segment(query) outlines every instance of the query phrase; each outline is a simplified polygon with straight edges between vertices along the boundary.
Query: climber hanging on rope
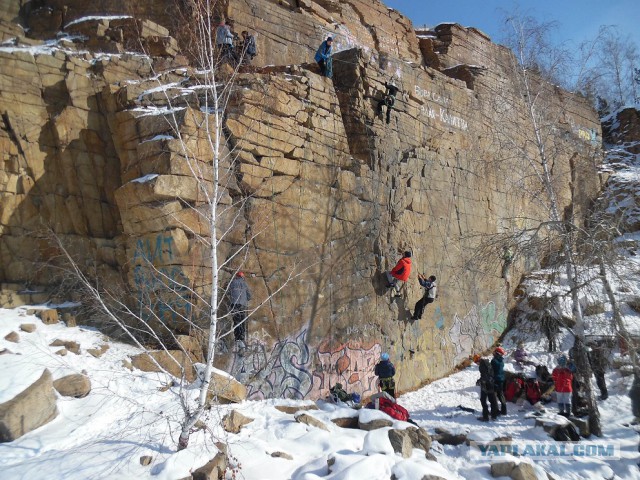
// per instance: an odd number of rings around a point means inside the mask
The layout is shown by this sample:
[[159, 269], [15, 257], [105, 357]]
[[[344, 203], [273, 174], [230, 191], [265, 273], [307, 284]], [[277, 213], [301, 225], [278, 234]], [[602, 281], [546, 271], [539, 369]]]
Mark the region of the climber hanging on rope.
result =
[[423, 274], [418, 274], [419, 283], [425, 290], [423, 296], [416, 304], [414, 309], [414, 313], [411, 318], [413, 320], [420, 320], [427, 304], [434, 302], [437, 295], [436, 277], [432, 275], [427, 279]]
[[377, 111], [377, 115], [382, 115], [384, 107], [385, 106], [387, 107], [386, 118], [386, 123], [389, 124], [390, 123], [391, 113], [393, 106], [395, 102], [395, 97], [399, 89], [393, 82], [389, 83], [385, 82], [386, 91], [382, 99], [378, 104]]
[[394, 268], [390, 271], [385, 272], [387, 283], [387, 288], [394, 288], [396, 293], [395, 296], [400, 297], [400, 291], [398, 285], [398, 280], [405, 282], [408, 280], [411, 270], [411, 257], [412, 255], [410, 251], [405, 251], [403, 257], [399, 260]]

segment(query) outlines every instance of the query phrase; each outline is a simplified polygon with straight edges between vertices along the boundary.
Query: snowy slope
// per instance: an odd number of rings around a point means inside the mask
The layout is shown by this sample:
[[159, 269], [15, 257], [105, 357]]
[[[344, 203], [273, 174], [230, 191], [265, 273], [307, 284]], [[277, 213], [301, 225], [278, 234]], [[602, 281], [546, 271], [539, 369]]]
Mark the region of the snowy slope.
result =
[[[110, 348], [99, 360], [86, 353], [86, 348], [98, 347], [106, 341], [99, 332], [82, 327], [67, 328], [63, 324], [45, 325], [36, 317], [26, 315], [24, 309], [0, 310], [0, 338], [18, 329], [21, 323], [35, 323], [38, 327], [34, 333], [20, 332], [20, 343], [0, 340], [0, 348], [7, 348], [14, 353], [0, 355], [0, 400], [5, 402], [38, 378], [45, 367], [56, 377], [86, 371], [92, 382], [92, 392], [83, 399], [58, 398], [60, 415], [53, 421], [13, 442], [0, 444], [0, 479], [126, 479], [135, 478], [179, 479], [211, 459], [217, 450], [213, 444], [217, 439], [227, 443], [239, 477], [249, 480], [376, 479], [419, 479], [429, 474], [451, 479], [468, 478], [490, 478], [490, 460], [475, 458], [468, 446], [442, 446], [435, 441], [432, 450], [439, 463], [425, 459], [424, 452], [415, 449], [409, 460], [393, 453], [385, 429], [370, 432], [340, 428], [331, 423], [330, 418], [358, 415], [355, 410], [321, 402], [320, 410], [308, 412], [329, 426], [326, 431], [295, 422], [292, 415], [275, 410], [274, 405], [307, 405], [312, 402], [281, 400], [250, 402], [212, 409], [205, 418], [209, 430], [195, 433], [187, 450], [175, 453], [179, 413], [173, 388], [161, 392], [168, 381], [163, 375], [128, 370], [121, 362], [138, 351], [130, 346], [109, 342]], [[437, 428], [464, 433], [473, 441], [511, 435], [515, 442], [549, 440], [542, 429], [534, 427], [534, 420], [525, 416], [532, 411], [531, 407], [519, 412], [513, 403], [507, 416], [487, 424], [477, 421], [477, 414], [460, 410], [458, 405], [478, 410], [477, 368], [474, 366], [399, 398], [399, 402], [408, 408], [416, 422], [431, 433]], [[637, 445], [638, 436], [632, 427], [624, 427], [632, 420], [627, 392], [630, 380], [612, 372], [608, 378], [612, 397], [601, 405], [606, 437], [597, 442], [619, 442], [622, 460], [607, 463], [599, 460], [539, 461], [541, 467], [563, 479], [625, 478], [639, 478]], [[218, 425], [221, 417], [233, 407], [254, 420], [236, 435], [223, 432]], [[56, 338], [77, 341], [81, 346], [81, 354], [62, 357], [53, 354], [59, 347], [47, 346]], [[153, 456], [151, 465], [144, 467], [138, 462], [141, 455]], [[292, 455], [293, 460], [270, 456], [274, 451]], [[551, 362], [551, 355], [539, 353], [537, 360]], [[407, 428], [409, 424], [395, 421], [395, 428]], [[330, 457], [335, 460], [330, 473], [326, 462]]]

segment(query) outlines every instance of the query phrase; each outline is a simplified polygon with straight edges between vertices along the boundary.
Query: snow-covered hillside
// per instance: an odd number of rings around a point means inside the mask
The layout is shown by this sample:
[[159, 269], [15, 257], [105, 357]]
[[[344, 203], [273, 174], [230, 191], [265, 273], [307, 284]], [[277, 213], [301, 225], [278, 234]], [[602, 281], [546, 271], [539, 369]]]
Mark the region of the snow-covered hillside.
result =
[[[277, 410], [276, 405], [305, 406], [313, 402], [282, 400], [259, 401], [215, 407], [205, 417], [207, 428], [194, 434], [188, 449], [175, 453], [180, 411], [174, 387], [167, 388], [169, 380], [163, 375], [129, 370], [122, 362], [138, 351], [133, 347], [106, 340], [99, 332], [83, 327], [66, 328], [64, 324], [46, 325], [23, 309], [0, 310], [0, 339], [15, 330], [21, 336], [18, 343], [0, 340], [0, 348], [9, 349], [0, 358], [0, 401], [7, 401], [37, 379], [46, 367], [56, 379], [70, 373], [85, 372], [92, 382], [92, 392], [84, 398], [59, 397], [57, 402], [60, 413], [54, 421], [12, 442], [0, 444], [0, 479], [97, 479], [138, 478], [176, 479], [187, 477], [192, 470], [203, 465], [216, 454], [215, 441], [227, 442], [235, 476], [230, 469], [226, 478], [277, 480], [350, 479], [491, 478], [490, 459], [477, 457], [468, 445], [444, 446], [434, 440], [431, 450], [439, 462], [427, 460], [424, 451], [414, 449], [411, 457], [406, 459], [394, 453], [387, 435], [389, 427], [371, 431], [337, 427], [330, 419], [352, 417], [360, 413], [348, 407], [319, 402], [319, 409], [307, 412], [327, 425], [328, 431], [294, 421], [293, 415]], [[553, 442], [540, 427], [535, 427], [532, 407], [519, 408], [510, 403], [508, 415], [494, 422], [482, 423], [477, 420], [479, 407], [476, 366], [472, 366], [456, 374], [401, 397], [398, 402], [408, 408], [414, 421], [433, 434], [439, 428], [480, 442], [510, 436], [514, 442]], [[563, 479], [639, 478], [637, 442], [627, 392], [631, 379], [610, 371], [608, 378], [611, 396], [601, 407], [606, 437], [588, 440], [601, 444], [614, 443], [620, 447], [621, 460], [607, 461], [585, 458], [536, 461], [539, 474], [543, 470]], [[220, 428], [220, 418], [234, 408], [255, 421], [243, 427], [239, 434], [230, 434]], [[80, 354], [55, 355], [59, 347], [48, 346], [55, 339], [73, 340], [80, 344]], [[111, 346], [102, 357], [96, 358], [86, 352], [87, 348], [99, 347], [106, 342]], [[554, 356], [543, 353], [534, 354], [536, 361], [554, 366]], [[37, 329], [31, 333], [20, 332], [20, 324], [34, 323]], [[542, 351], [542, 341], [527, 343], [529, 351]], [[139, 458], [146, 455], [153, 457], [150, 466], [141, 466]], [[394, 428], [407, 428], [411, 424], [395, 421]], [[556, 406], [552, 403], [547, 406], [551, 417]]]

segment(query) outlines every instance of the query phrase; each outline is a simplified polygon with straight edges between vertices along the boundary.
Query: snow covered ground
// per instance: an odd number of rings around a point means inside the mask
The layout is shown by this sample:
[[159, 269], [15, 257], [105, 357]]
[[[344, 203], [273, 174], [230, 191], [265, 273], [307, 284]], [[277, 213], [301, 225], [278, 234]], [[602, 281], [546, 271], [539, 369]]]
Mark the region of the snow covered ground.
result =
[[[353, 416], [359, 413], [347, 407], [320, 402], [320, 409], [308, 412], [325, 423], [329, 431], [295, 422], [293, 416], [273, 408], [277, 405], [308, 405], [313, 402], [286, 400], [251, 401], [214, 408], [205, 415], [208, 429], [193, 433], [189, 449], [175, 453], [180, 412], [174, 387], [166, 388], [169, 379], [160, 374], [128, 370], [121, 362], [139, 351], [134, 347], [109, 341], [110, 348], [100, 359], [87, 354], [86, 349], [99, 347], [107, 341], [99, 332], [83, 326], [68, 328], [62, 324], [46, 325], [21, 309], [0, 310], [0, 347], [13, 352], [0, 355], [0, 402], [5, 402], [32, 383], [48, 368], [55, 379], [70, 373], [86, 372], [92, 383], [92, 393], [81, 399], [58, 397], [59, 416], [48, 424], [12, 442], [0, 444], [0, 479], [180, 479], [211, 459], [216, 453], [215, 441], [226, 442], [236, 471], [236, 477], [251, 480], [379, 479], [418, 480], [429, 474], [449, 479], [470, 478], [491, 478], [489, 458], [479, 458], [468, 446], [444, 446], [434, 441], [431, 451], [438, 463], [426, 459], [423, 451], [415, 449], [408, 460], [393, 452], [387, 434], [388, 428], [369, 432], [339, 427], [330, 422], [332, 418]], [[515, 442], [553, 442], [540, 427], [535, 427], [531, 406], [520, 412], [515, 404], [509, 404], [509, 414], [495, 422], [485, 423], [477, 421], [478, 407], [477, 367], [473, 366], [399, 398], [399, 403], [407, 407], [415, 421], [431, 433], [440, 428], [480, 441], [509, 436]], [[629, 424], [632, 420], [628, 390], [631, 379], [610, 371], [608, 379], [611, 397], [600, 404], [606, 437], [589, 441], [619, 444], [621, 459], [612, 461], [584, 458], [557, 460], [536, 460], [536, 464], [561, 479], [640, 478], [638, 466], [638, 433]], [[254, 420], [237, 434], [226, 433], [219, 426], [221, 416], [234, 408]], [[81, 345], [80, 355], [57, 356], [49, 345], [55, 339], [73, 340]], [[554, 359], [549, 353], [534, 354], [535, 360], [553, 367]], [[33, 322], [37, 327], [33, 333], [20, 332], [19, 325]], [[20, 343], [9, 342], [3, 338], [11, 331], [19, 332]], [[154, 458], [150, 466], [141, 466], [139, 460], [145, 454]], [[532, 342], [527, 345], [532, 352], [540, 349], [541, 345]], [[273, 457], [273, 452], [284, 452], [293, 458]], [[393, 427], [402, 429], [411, 425], [396, 421]], [[330, 472], [327, 462], [330, 457], [335, 461]], [[462, 410], [459, 406], [475, 409], [475, 413]]]

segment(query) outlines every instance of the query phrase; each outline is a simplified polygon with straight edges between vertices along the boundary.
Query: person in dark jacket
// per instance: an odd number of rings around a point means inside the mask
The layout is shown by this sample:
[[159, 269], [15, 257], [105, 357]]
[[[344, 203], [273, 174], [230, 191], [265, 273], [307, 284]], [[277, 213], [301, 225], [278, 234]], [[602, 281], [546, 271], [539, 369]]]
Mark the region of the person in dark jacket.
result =
[[405, 251], [403, 257], [399, 260], [394, 268], [390, 271], [385, 272], [385, 276], [387, 281], [387, 288], [394, 288], [397, 297], [399, 294], [398, 280], [405, 282], [407, 281], [410, 275], [412, 264], [411, 255], [412, 257], [411, 251]]
[[608, 392], [605, 379], [605, 373], [609, 365], [609, 351], [604, 340], [596, 340], [589, 343], [590, 350], [588, 350], [588, 358], [591, 368], [596, 379], [596, 382], [601, 394], [601, 400], [606, 400], [608, 397]]
[[329, 36], [326, 40], [322, 42], [316, 53], [314, 58], [320, 67], [321, 73], [324, 76], [330, 78], [332, 77], [332, 49], [333, 39]]
[[396, 95], [399, 89], [393, 82], [389, 83], [385, 82], [385, 87], [386, 91], [382, 99], [378, 104], [377, 110], [377, 114], [381, 115], [385, 106], [387, 107], [386, 119], [386, 123], [389, 124], [390, 123], [391, 113], [393, 106], [395, 102]]
[[379, 377], [378, 384], [382, 392], [385, 392], [395, 398], [395, 380], [394, 382], [395, 369], [394, 364], [390, 362], [388, 353], [382, 353], [380, 358], [382, 359], [376, 364], [374, 371], [375, 375]]
[[249, 302], [251, 298], [251, 294], [242, 271], [238, 271], [228, 287], [228, 295], [230, 307], [230, 311], [233, 317], [234, 329], [234, 336], [236, 341], [241, 348], [246, 344], [246, 321]]
[[241, 58], [243, 64], [249, 64], [257, 54], [257, 49], [255, 37], [246, 30], [241, 33], [242, 36], [241, 53], [239, 58]]
[[416, 304], [414, 308], [414, 313], [412, 316], [412, 320], [420, 320], [427, 305], [434, 302], [437, 294], [436, 276], [432, 275], [427, 279], [421, 274], [418, 275], [419, 284], [425, 289], [423, 296]]
[[496, 396], [501, 405], [500, 414], [503, 415], [507, 415], [507, 410], [506, 399], [504, 393], [505, 374], [504, 373], [504, 357], [506, 353], [502, 347], [497, 347], [494, 351], [493, 359], [491, 361], [491, 365], [493, 369]]
[[[473, 359], [474, 361], [479, 367], [480, 378], [477, 383], [480, 387], [480, 399], [482, 407], [482, 416], [478, 419], [485, 422], [489, 420], [489, 413], [491, 414], [491, 419], [495, 420], [498, 416], [499, 412], [495, 390], [495, 383], [494, 379], [493, 368], [488, 359], [485, 359], [476, 354]], [[489, 412], [489, 405], [486, 404], [488, 399], [491, 409]]]

